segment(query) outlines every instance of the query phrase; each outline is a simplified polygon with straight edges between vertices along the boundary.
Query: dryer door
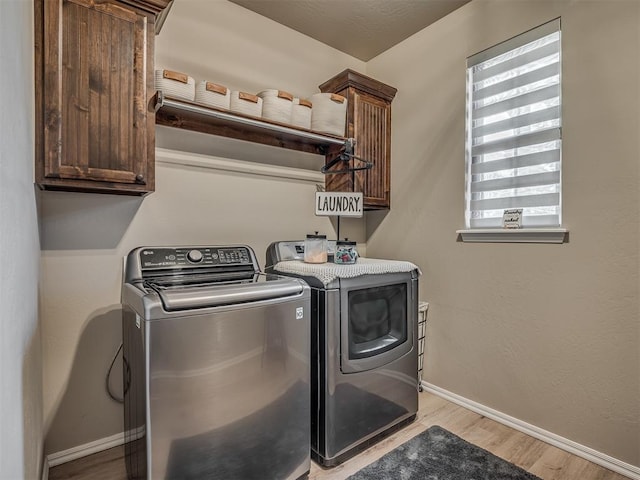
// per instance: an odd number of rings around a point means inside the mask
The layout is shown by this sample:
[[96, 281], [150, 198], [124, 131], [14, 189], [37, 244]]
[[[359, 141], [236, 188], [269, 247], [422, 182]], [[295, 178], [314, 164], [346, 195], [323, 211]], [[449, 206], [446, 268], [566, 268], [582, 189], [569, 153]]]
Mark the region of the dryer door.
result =
[[389, 274], [368, 275], [350, 279], [340, 279], [341, 310], [340, 314], [341, 350], [341, 369], [343, 373], [354, 373], [381, 367], [409, 353], [415, 345], [417, 313], [417, 281], [410, 272]]

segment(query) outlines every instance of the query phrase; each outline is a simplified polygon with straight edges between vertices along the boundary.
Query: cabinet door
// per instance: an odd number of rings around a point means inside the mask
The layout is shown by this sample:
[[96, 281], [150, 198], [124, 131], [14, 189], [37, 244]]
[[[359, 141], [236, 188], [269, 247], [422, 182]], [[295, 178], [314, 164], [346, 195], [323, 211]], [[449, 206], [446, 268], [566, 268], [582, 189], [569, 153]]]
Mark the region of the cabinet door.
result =
[[364, 205], [368, 208], [390, 208], [390, 130], [391, 126], [390, 105], [387, 101], [352, 88], [350, 99], [353, 103], [352, 115], [353, 133], [356, 140], [355, 155], [374, 164], [371, 169], [356, 171], [354, 178], [354, 191], [362, 191], [364, 196]]
[[74, 0], [39, 0], [42, 4], [42, 29], [43, 83], [41, 89], [43, 112], [42, 164], [39, 170], [39, 183], [45, 187], [93, 191], [116, 191], [113, 193], [145, 193], [154, 190], [153, 160], [154, 139], [153, 124], [154, 113], [147, 114], [148, 90], [152, 77], [147, 62], [153, 62], [153, 29], [146, 14], [116, 1]]

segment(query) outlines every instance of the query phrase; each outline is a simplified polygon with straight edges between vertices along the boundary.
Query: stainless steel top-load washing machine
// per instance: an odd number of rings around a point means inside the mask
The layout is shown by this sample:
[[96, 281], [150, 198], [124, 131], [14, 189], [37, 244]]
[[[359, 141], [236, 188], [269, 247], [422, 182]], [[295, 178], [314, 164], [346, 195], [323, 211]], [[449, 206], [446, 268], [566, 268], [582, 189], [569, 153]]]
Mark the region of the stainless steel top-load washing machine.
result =
[[354, 265], [318, 264], [304, 263], [304, 241], [284, 241], [271, 244], [267, 250], [266, 271], [303, 279], [311, 286], [311, 389], [311, 434], [312, 458], [323, 465], [333, 467], [415, 419], [418, 405], [417, 359], [418, 267], [408, 262], [360, 258]]
[[133, 250], [127, 257], [122, 295], [123, 321], [125, 412], [125, 449], [128, 478], [133, 479], [266, 479], [290, 480], [306, 477], [310, 467], [309, 384], [310, 374], [310, 289], [302, 280], [260, 272], [254, 252], [247, 245], [228, 246], [143, 247]]

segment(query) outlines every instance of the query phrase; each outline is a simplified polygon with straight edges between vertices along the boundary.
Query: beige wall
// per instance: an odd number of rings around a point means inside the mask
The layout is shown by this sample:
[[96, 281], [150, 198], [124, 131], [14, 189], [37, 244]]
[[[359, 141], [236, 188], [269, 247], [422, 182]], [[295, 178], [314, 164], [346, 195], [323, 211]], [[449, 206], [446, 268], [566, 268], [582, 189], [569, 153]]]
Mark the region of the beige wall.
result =
[[[634, 1], [475, 1], [366, 64], [225, 1], [183, 0], [176, 2], [157, 41], [157, 64], [253, 93], [266, 88], [284, 88], [301, 97], [317, 92], [317, 85], [349, 66], [399, 88], [393, 107], [392, 211], [367, 215], [367, 233], [361, 220], [345, 225], [351, 237], [367, 242], [368, 255], [414, 260], [422, 269], [421, 297], [431, 303], [426, 381], [635, 465], [640, 465], [638, 321], [638, 84], [638, 3]], [[104, 390], [104, 377], [120, 340], [119, 300], [122, 256], [140, 244], [201, 243], [249, 243], [264, 265], [264, 249], [272, 240], [299, 237], [314, 229], [331, 233], [332, 224], [311, 214], [315, 182], [158, 162], [156, 192], [143, 200], [103, 195], [45, 193], [42, 208], [42, 311], [44, 355], [44, 412], [47, 428], [46, 453], [56, 452], [121, 432], [121, 407], [109, 399]], [[464, 226], [464, 64], [466, 56], [561, 14], [563, 24], [564, 72], [564, 216], [572, 241], [563, 245], [457, 244], [455, 230]], [[321, 166], [321, 158], [158, 127], [158, 146], [248, 161], [281, 172], [294, 167], [308, 172]], [[121, 365], [117, 361], [112, 383], [116, 385]]]
[[4, 252], [0, 273], [0, 479], [39, 479], [42, 463], [42, 354], [38, 308], [39, 249], [36, 198], [33, 183], [33, 80], [32, 3], [19, 0], [0, 1], [0, 118], [0, 251]]
[[[252, 145], [165, 128], [158, 128], [158, 146], [239, 159], [267, 173], [259, 175], [157, 161], [156, 192], [143, 199], [104, 195], [44, 192], [42, 202], [42, 286], [41, 303], [44, 343], [44, 412], [47, 431], [45, 450], [47, 455], [123, 432], [121, 407], [107, 396], [104, 385], [106, 372], [121, 339], [120, 300], [122, 256], [138, 245], [246, 243], [254, 247], [263, 267], [265, 249], [271, 241], [304, 237], [307, 232], [318, 230], [334, 235], [329, 219], [314, 217], [313, 202], [316, 181], [285, 177], [291, 168], [306, 174], [319, 172], [323, 157]], [[225, 1], [181, 0], [174, 5], [160, 35], [156, 39], [156, 65], [189, 73], [199, 80], [206, 79], [250, 92], [277, 87], [305, 97], [317, 92], [319, 84], [348, 67], [363, 71], [364, 63]], [[354, 238], [364, 242], [364, 220], [345, 222], [344, 229]], [[112, 381], [114, 393], [121, 395], [120, 379], [121, 364], [119, 359], [114, 366]], [[197, 157], [198, 161], [208, 166], [207, 158]]]
[[[639, 201], [639, 115], [640, 3], [634, 0], [534, 1], [476, 0], [368, 63], [368, 74], [399, 89], [393, 105], [392, 170], [392, 210], [387, 214], [370, 215], [368, 222], [368, 255], [410, 259], [422, 267], [421, 298], [430, 302], [425, 381], [636, 466], [640, 466], [640, 341], [638, 301]], [[563, 212], [565, 225], [570, 231], [570, 242], [560, 245], [522, 244], [467, 244], [456, 242], [456, 229], [464, 228], [464, 171], [465, 57], [560, 15], [562, 23], [563, 73]]]

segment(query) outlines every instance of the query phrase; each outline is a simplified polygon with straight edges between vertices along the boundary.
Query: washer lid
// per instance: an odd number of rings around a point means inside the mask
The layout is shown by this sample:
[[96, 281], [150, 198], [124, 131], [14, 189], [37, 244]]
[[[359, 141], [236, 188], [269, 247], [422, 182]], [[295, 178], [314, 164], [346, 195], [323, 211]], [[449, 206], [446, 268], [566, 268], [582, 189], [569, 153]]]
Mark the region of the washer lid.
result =
[[248, 278], [233, 281], [198, 283], [181, 283], [157, 281], [147, 281], [144, 285], [147, 289], [158, 294], [165, 311], [178, 311], [199, 309], [219, 306], [254, 302], [297, 295], [302, 293], [305, 285], [299, 280], [275, 275], [263, 274], [255, 274]]

